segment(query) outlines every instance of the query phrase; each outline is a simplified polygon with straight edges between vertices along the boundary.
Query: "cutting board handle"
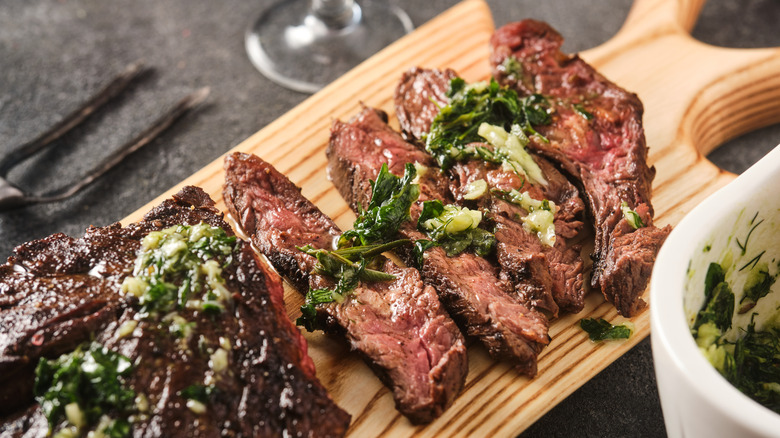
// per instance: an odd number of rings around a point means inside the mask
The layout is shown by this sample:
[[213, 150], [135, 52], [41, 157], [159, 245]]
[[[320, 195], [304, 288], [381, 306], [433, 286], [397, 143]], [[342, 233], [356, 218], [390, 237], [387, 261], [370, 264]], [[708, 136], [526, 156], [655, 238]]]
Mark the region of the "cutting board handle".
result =
[[636, 0], [633, 4], [628, 16], [623, 25], [623, 29], [635, 29], [638, 27], [646, 27], [656, 29], [673, 29], [687, 33], [691, 32], [698, 18], [700, 12], [706, 1], [707, 0]]
[[636, 0], [624, 24], [615, 36], [600, 46], [582, 53], [582, 57], [609, 78], [629, 90], [637, 92], [645, 107], [645, 130], [650, 152], [650, 160], [659, 171], [654, 184], [655, 189], [675, 181], [679, 183], [681, 173], [694, 173], [714, 190], [733, 179], [734, 175], [717, 168], [705, 158], [710, 151], [732, 138], [763, 126], [780, 122], [780, 48], [739, 49], [718, 47], [703, 43], [691, 37], [690, 33], [704, 4], [704, 0]]

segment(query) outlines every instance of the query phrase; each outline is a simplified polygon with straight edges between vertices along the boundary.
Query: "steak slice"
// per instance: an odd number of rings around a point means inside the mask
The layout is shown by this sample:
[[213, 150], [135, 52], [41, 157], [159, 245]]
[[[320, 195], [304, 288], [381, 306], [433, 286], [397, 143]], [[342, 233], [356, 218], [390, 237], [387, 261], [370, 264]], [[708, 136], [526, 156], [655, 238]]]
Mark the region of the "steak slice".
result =
[[[449, 258], [441, 247], [433, 247], [427, 251], [420, 269], [425, 282], [435, 288], [444, 306], [466, 334], [478, 338], [495, 358], [508, 360], [519, 372], [532, 376], [536, 374], [538, 353], [549, 341], [547, 320], [544, 315], [522, 304], [511, 292], [511, 285], [500, 279], [498, 269], [490, 262], [467, 251]], [[330, 176], [342, 195], [355, 211], [361, 205], [368, 205], [371, 195], [371, 180], [375, 180], [382, 164], [387, 164], [390, 172], [396, 175], [403, 175], [405, 163], [416, 163], [430, 168], [419, 175], [420, 195], [418, 202], [412, 206], [412, 221], [400, 230], [400, 236], [415, 241], [428, 238], [416, 229], [414, 224], [419, 216], [422, 201], [438, 199], [451, 204], [447, 178], [436, 169], [430, 156], [407, 142], [387, 125], [387, 114], [365, 107], [350, 123], [334, 121], [327, 151]], [[400, 254], [408, 264], [417, 264], [409, 250]]]
[[448, 92], [450, 88], [450, 81], [459, 76], [453, 69], [426, 69], [419, 67], [414, 67], [404, 72], [394, 94], [394, 108], [403, 134], [409, 141], [422, 143], [429, 132], [433, 121], [440, 112], [440, 108], [449, 104]]
[[[399, 267], [387, 259], [382, 271], [395, 275], [395, 281], [362, 283], [341, 303], [333, 302], [317, 306], [318, 319], [326, 325], [326, 331], [343, 333], [353, 349], [358, 351], [391, 390], [398, 409], [414, 423], [427, 423], [439, 416], [453, 401], [463, 386], [467, 372], [467, 358], [464, 338], [452, 320], [442, 308], [432, 287], [424, 285], [417, 270]], [[336, 225], [313, 204], [301, 195], [300, 189], [268, 163], [253, 155], [235, 153], [225, 158], [226, 179], [224, 197], [231, 213], [241, 221], [242, 226], [255, 244], [273, 263], [280, 272], [295, 283], [299, 291], [334, 287], [334, 281], [313, 272], [317, 259], [297, 249], [308, 244], [317, 249], [333, 249], [333, 239], [342, 233]]]
[[[655, 170], [647, 165], [647, 150], [642, 123], [643, 105], [637, 96], [624, 90], [608, 80], [577, 56], [569, 56], [561, 53], [562, 36], [545, 23], [531, 19], [502, 26], [491, 38], [491, 63], [494, 75], [499, 82], [516, 88], [520, 94], [540, 93], [546, 96], [554, 110], [552, 124], [537, 128], [550, 142], [533, 139], [529, 147], [551, 159], [580, 183], [588, 202], [595, 228], [594, 264], [591, 285], [600, 288], [607, 300], [613, 303], [622, 315], [633, 316], [646, 306], [641, 296], [646, 287], [656, 254], [671, 229], [668, 225], [660, 230], [652, 224], [651, 185]], [[641, 216], [645, 226], [635, 229], [627, 227], [622, 208], [624, 202]]]
[[[121, 291], [122, 283], [132, 274], [141, 240], [151, 232], [179, 225], [209, 224], [234, 234], [207, 194], [197, 187], [187, 187], [145, 215], [142, 221], [126, 226], [90, 227], [83, 238], [75, 239], [59, 234], [21, 245], [0, 269], [0, 351], [2, 410], [1, 436], [46, 436], [50, 428], [41, 408], [32, 398], [33, 369], [40, 358], [54, 358], [92, 340], [115, 352], [127, 356], [134, 365], [126, 380], [127, 387], [144, 400], [147, 408], [137, 407], [130, 425], [133, 436], [279, 436], [285, 434], [313, 436], [344, 436], [351, 416], [335, 405], [315, 376], [314, 364], [306, 353], [306, 341], [288, 319], [283, 304], [283, 290], [280, 277], [258, 262], [248, 242], [237, 241], [220, 274], [231, 297], [221, 313], [207, 312], [203, 307], [184, 305], [167, 314], [142, 309], [137, 298]], [[212, 392], [199, 408], [191, 408], [186, 393], [190, 387], [210, 387]], [[175, 335], [171, 321], [180, 321], [188, 330]], [[117, 413], [104, 413], [116, 418]]]
[[504, 192], [515, 190], [527, 193], [529, 197], [541, 201], [545, 199], [553, 201], [556, 206], [554, 221], [556, 238], [553, 246], [544, 245], [537, 236], [523, 227], [521, 219], [529, 214], [526, 210], [491, 193], [485, 194], [478, 203], [490, 212], [490, 217], [495, 224], [494, 232], [498, 242], [497, 253], [502, 272], [514, 285], [516, 291], [525, 301], [556, 316], [559, 309], [573, 314], [583, 310], [585, 293], [583, 286], [583, 262], [580, 255], [581, 245], [573, 243], [578, 237], [583, 225], [580, 217], [584, 207], [576, 189], [549, 162], [537, 156], [537, 161], [544, 170], [548, 183], [547, 187], [533, 185], [512, 171], [504, 169], [497, 165], [477, 160], [455, 164], [449, 171], [454, 177], [450, 186], [458, 202], [467, 205], [472, 202], [464, 199], [465, 188], [474, 181], [481, 179], [486, 181], [489, 189]]
[[[526, 216], [525, 210], [507, 203], [490, 194], [483, 196], [480, 205], [490, 210], [496, 223], [497, 252], [503, 275], [512, 281], [516, 290], [527, 303], [556, 315], [559, 309], [577, 314], [584, 306], [583, 263], [579, 254], [580, 246], [571, 243], [579, 234], [583, 226], [582, 217], [584, 206], [577, 189], [549, 161], [539, 156], [533, 157], [547, 180], [547, 185], [534, 185], [514, 172], [481, 160], [456, 163], [449, 171], [452, 177], [450, 188], [458, 202], [468, 204], [463, 197], [469, 184], [480, 179], [487, 182], [489, 188], [506, 192], [514, 189], [528, 192], [531, 197], [538, 200], [549, 199], [558, 206], [555, 216], [556, 242], [553, 247], [542, 245], [517, 222], [518, 218]], [[395, 91], [395, 107], [402, 130], [407, 138], [423, 148], [424, 140], [441, 108], [449, 104], [448, 92], [451, 80], [458, 77], [454, 70], [423, 69], [418, 67], [405, 72]], [[490, 148], [488, 144], [479, 145]]]

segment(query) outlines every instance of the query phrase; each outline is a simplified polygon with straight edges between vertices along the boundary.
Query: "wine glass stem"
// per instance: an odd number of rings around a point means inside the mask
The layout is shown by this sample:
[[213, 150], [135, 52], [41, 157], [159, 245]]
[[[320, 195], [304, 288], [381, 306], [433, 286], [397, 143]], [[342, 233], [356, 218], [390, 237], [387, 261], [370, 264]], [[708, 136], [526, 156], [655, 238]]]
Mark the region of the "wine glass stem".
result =
[[329, 29], [336, 30], [346, 27], [352, 23], [354, 19], [355, 8], [355, 4], [354, 0], [312, 0], [312, 11], [313, 15], [320, 19]]

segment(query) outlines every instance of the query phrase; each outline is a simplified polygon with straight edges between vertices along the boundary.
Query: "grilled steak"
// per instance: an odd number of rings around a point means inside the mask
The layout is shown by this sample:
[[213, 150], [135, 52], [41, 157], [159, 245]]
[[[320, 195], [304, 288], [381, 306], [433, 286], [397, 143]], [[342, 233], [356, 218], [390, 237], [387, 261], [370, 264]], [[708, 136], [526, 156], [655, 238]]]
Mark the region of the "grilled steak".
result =
[[[533, 140], [529, 146], [558, 164], [582, 185], [592, 215], [596, 233], [592, 287], [599, 287], [607, 300], [613, 303], [621, 314], [631, 317], [646, 306], [641, 297], [649, 278], [656, 253], [670, 231], [670, 227], [659, 229], [652, 225], [651, 185], [655, 170], [647, 165], [647, 151], [642, 123], [643, 106], [637, 96], [622, 89], [605, 78], [577, 56], [568, 56], [561, 52], [562, 37], [546, 23], [530, 20], [504, 25], [491, 38], [491, 64], [497, 81], [515, 87], [521, 95], [540, 93], [548, 97], [554, 111], [552, 123], [538, 129], [550, 142]], [[624, 202], [642, 218], [644, 226], [636, 229], [627, 225], [622, 206]]]
[[[135, 403], [126, 409], [132, 413], [128, 433], [134, 436], [207, 436], [343, 436], [351, 417], [335, 405], [316, 378], [313, 363], [306, 353], [306, 341], [287, 318], [283, 304], [283, 289], [279, 277], [259, 262], [248, 244], [239, 240], [227, 248], [226, 263], [219, 272], [225, 292], [210, 308], [194, 299], [202, 290], [192, 285], [189, 298], [182, 296], [184, 305], [166, 308], [146, 294], [139, 297], [125, 290], [129, 280], [143, 274], [135, 271], [136, 255], [151, 232], [199, 229], [211, 233], [210, 225], [224, 230], [225, 242], [231, 242], [232, 231], [203, 190], [189, 186], [148, 213], [142, 221], [123, 227], [118, 224], [89, 228], [83, 238], [75, 239], [59, 234], [21, 245], [0, 269], [0, 367], [3, 421], [0, 436], [46, 436], [50, 427], [41, 407], [32, 400], [33, 369], [41, 358], [55, 358], [62, 353], [77, 354], [90, 340], [128, 358], [133, 365], [123, 384], [135, 394]], [[74, 412], [68, 410], [67, 420], [54, 420], [55, 429], [67, 424]], [[119, 411], [102, 412], [109, 418], [117, 418]], [[183, 254], [169, 245], [166, 254]], [[79, 406], [78, 412], [86, 416], [91, 412]]]
[[[435, 288], [443, 304], [465, 333], [478, 338], [495, 358], [507, 359], [521, 372], [531, 376], [536, 374], [538, 353], [549, 341], [546, 318], [540, 313], [522, 304], [511, 292], [511, 285], [498, 277], [498, 269], [487, 260], [467, 251], [449, 258], [441, 247], [435, 247], [428, 250], [420, 268], [424, 281]], [[436, 166], [430, 156], [407, 142], [387, 125], [386, 113], [365, 107], [350, 123], [334, 122], [327, 152], [331, 179], [353, 209], [358, 209], [358, 205], [367, 205], [371, 195], [371, 180], [375, 179], [382, 164], [387, 163], [390, 173], [402, 175], [405, 163], [417, 163], [424, 166]], [[434, 167], [419, 175], [420, 195], [418, 202], [412, 206], [412, 221], [400, 231], [401, 236], [415, 241], [428, 238], [413, 225], [419, 216], [422, 201], [436, 199], [451, 203], [447, 179]], [[408, 264], [417, 264], [410, 253], [401, 253]]]
[[[556, 244], [552, 247], [542, 245], [517, 222], [517, 218], [526, 216], [526, 211], [499, 199], [489, 193], [482, 197], [481, 206], [490, 210], [496, 223], [495, 235], [498, 241], [498, 260], [502, 267], [502, 274], [512, 281], [518, 293], [527, 303], [556, 315], [559, 309], [575, 313], [583, 309], [585, 292], [582, 286], [583, 263], [579, 255], [580, 247], [569, 242], [579, 234], [583, 225], [581, 218], [584, 206], [577, 189], [550, 162], [536, 155], [534, 159], [547, 180], [547, 185], [536, 185], [501, 166], [480, 160], [455, 163], [449, 171], [451, 177], [451, 190], [459, 203], [469, 203], [462, 198], [469, 184], [480, 179], [486, 181], [490, 189], [506, 192], [513, 189], [526, 191], [535, 200], [549, 199], [558, 206], [555, 216]], [[406, 137], [420, 147], [424, 148], [424, 139], [441, 107], [449, 104], [448, 92], [451, 80], [458, 76], [452, 69], [443, 70], [414, 68], [404, 73], [395, 93], [395, 105], [401, 127]]]
[[403, 74], [394, 94], [395, 111], [402, 131], [407, 140], [421, 142], [428, 133], [434, 120], [439, 113], [440, 107], [446, 106], [449, 102], [447, 95], [450, 88], [450, 81], [459, 76], [453, 69], [425, 69], [418, 67], [414, 67]]
[[[422, 283], [419, 272], [412, 268], [400, 268], [387, 259], [382, 270], [396, 276], [394, 281], [361, 283], [343, 301], [320, 304], [317, 308], [318, 318], [328, 331], [342, 333], [354, 349], [361, 353], [392, 392], [398, 409], [414, 423], [427, 423], [439, 416], [452, 402], [463, 386], [467, 371], [467, 362], [464, 338], [452, 320], [442, 308], [433, 288]], [[300, 193], [300, 189], [270, 165], [256, 156], [235, 153], [227, 157], [225, 162], [226, 178], [224, 197], [231, 213], [240, 220], [245, 231], [282, 274], [293, 280], [299, 291], [334, 287], [331, 279], [312, 272], [317, 262], [316, 258], [295, 248], [309, 245], [317, 249], [333, 249], [333, 239], [342, 233], [335, 224]]]

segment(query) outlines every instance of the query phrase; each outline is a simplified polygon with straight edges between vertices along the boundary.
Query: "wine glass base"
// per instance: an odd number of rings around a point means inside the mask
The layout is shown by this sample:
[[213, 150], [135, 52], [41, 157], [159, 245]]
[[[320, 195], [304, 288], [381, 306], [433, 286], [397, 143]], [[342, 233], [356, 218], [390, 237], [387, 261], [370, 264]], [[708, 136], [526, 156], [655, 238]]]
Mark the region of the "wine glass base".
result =
[[366, 0], [355, 4], [351, 20], [338, 29], [331, 29], [310, 11], [310, 0], [283, 0], [263, 13], [247, 31], [245, 37], [245, 46], [251, 62], [261, 73], [273, 81], [285, 87], [299, 92], [314, 93], [372, 55], [412, 30], [413, 26], [407, 14], [399, 8], [385, 4], [384, 0]]

